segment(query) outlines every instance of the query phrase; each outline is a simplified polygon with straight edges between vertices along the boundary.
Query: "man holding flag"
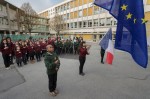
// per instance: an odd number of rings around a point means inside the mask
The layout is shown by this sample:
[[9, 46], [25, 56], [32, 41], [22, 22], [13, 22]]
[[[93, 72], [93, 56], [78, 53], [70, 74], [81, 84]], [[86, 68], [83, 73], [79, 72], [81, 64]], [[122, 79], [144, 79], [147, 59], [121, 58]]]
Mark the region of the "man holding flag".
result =
[[[106, 63], [111, 64], [112, 64], [114, 56], [114, 49], [112, 41], [112, 29], [110, 28], [109, 30], [99, 43], [99, 44], [101, 47], [101, 49], [106, 50], [106, 55], [107, 53], [106, 59]], [[103, 61], [104, 54], [102, 50], [101, 51], [101, 63], [105, 63]]]
[[145, 23], [147, 22], [144, 16], [144, 13], [143, 0], [95, 0], [94, 3], [94, 4], [103, 8], [109, 11], [111, 15], [115, 17], [117, 20], [118, 21], [117, 26], [116, 34], [115, 47], [117, 49], [125, 51], [130, 53], [137, 64], [138, 64], [144, 68], [146, 68], [147, 67], [148, 59], [147, 45], [146, 30]]

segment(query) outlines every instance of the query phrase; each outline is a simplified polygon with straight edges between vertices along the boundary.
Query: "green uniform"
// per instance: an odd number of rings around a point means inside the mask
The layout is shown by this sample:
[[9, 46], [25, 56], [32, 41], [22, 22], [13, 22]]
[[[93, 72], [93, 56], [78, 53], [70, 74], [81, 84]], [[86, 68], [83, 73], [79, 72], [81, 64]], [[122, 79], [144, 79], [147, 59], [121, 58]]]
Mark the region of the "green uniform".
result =
[[[45, 60], [44, 58], [45, 65], [47, 69], [47, 73], [48, 75], [57, 73], [56, 68], [58, 68], [59, 70], [60, 65], [60, 61], [56, 53], [52, 52], [54, 53], [49, 53], [48, 51], [45, 55]], [[57, 60], [59, 61], [58, 64], [55, 64], [56, 59]]]

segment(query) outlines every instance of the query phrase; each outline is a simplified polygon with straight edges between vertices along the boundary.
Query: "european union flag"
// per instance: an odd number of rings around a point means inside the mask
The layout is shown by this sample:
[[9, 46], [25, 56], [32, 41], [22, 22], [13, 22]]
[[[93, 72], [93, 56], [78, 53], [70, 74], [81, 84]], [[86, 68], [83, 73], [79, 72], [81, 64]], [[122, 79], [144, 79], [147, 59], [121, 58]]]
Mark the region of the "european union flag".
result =
[[115, 17], [117, 20], [118, 21], [117, 26], [116, 34], [115, 47], [117, 49], [129, 52], [132, 56], [135, 61], [136, 62], [141, 66], [144, 68], [148, 67], [147, 66], [148, 60], [147, 43], [146, 34], [146, 29], [145, 25], [146, 21], [144, 17], [144, 13], [143, 0], [95, 0], [94, 3], [94, 4], [103, 8], [109, 11], [111, 15]]

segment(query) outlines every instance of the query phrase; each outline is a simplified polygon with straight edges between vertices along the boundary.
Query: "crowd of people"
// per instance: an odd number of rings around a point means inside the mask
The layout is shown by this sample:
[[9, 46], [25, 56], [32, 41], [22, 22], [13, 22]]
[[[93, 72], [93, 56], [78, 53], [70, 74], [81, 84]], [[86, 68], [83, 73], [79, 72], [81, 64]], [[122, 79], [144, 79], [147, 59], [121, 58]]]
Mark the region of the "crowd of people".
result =
[[69, 39], [64, 40], [59, 37], [58, 38], [54, 38], [48, 37], [48, 39], [45, 39], [41, 38], [37, 40], [34, 40], [30, 39], [24, 40], [12, 41], [10, 37], [6, 37], [8, 38], [3, 38], [0, 45], [0, 51], [1, 51], [4, 62], [5, 68], [8, 69], [9, 69], [11, 64], [14, 64], [13, 59], [16, 59], [16, 62], [19, 68], [20, 67], [24, 64], [25, 65], [26, 65], [30, 62], [31, 64], [35, 63], [35, 59], [37, 62], [41, 61], [41, 57], [44, 57], [44, 62], [47, 69], [47, 72], [49, 84], [49, 91], [52, 96], [56, 96], [59, 92], [60, 91], [56, 90], [57, 82], [57, 73], [59, 69], [60, 65], [60, 61], [58, 55], [63, 54], [79, 54], [79, 64], [80, 62], [79, 69], [79, 75], [84, 76], [83, 67], [86, 60], [86, 55], [90, 55], [89, 54], [88, 50], [90, 46], [87, 46], [85, 42], [84, 43], [83, 38], [74, 37], [73, 39], [69, 38]]
[[54, 51], [58, 54], [57, 55], [68, 53], [69, 54], [79, 54], [79, 46], [82, 41], [83, 43], [83, 39], [82, 37], [78, 38], [79, 37], [74, 37], [73, 39], [69, 38], [65, 40], [58, 37], [58, 39], [54, 38], [48, 37], [48, 39], [45, 39], [41, 38], [37, 40], [33, 39], [35, 40], [30, 39], [24, 40], [12, 41], [10, 37], [4, 37], [1, 42], [0, 47], [0, 51], [1, 51], [4, 62], [5, 68], [8, 69], [9, 69], [10, 65], [13, 64], [14, 64], [14, 62], [13, 60], [15, 59], [18, 66], [19, 67], [20, 67], [24, 64], [25, 65], [29, 63], [29, 62], [33, 64], [34, 62], [35, 64], [35, 59], [37, 62], [41, 61], [41, 57], [44, 57], [44, 54], [47, 52], [46, 47], [48, 45], [52, 45], [54, 47]]

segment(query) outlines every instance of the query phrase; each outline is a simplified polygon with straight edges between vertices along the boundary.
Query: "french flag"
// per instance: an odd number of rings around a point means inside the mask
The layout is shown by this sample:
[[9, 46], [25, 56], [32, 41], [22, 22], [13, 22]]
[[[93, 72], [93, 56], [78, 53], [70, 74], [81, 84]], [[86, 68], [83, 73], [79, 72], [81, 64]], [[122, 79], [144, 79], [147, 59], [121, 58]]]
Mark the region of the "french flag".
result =
[[100, 39], [99, 45], [104, 49], [105, 49], [107, 55], [106, 56], [106, 63], [111, 64], [112, 65], [114, 57], [114, 48], [112, 40], [112, 29], [110, 28], [109, 30], [101, 40]]

